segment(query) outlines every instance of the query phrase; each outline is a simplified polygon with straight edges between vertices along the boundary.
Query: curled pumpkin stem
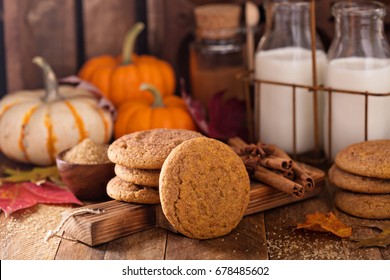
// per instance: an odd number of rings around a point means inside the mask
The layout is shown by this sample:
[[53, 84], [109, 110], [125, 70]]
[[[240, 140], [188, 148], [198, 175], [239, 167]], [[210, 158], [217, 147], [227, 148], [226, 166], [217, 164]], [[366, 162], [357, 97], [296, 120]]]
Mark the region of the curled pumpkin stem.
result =
[[152, 93], [154, 98], [154, 101], [152, 105], [153, 108], [160, 107], [165, 107], [162, 96], [159, 90], [153, 85], [149, 83], [142, 83], [139, 88], [140, 90], [144, 90], [148, 91]]
[[133, 63], [132, 59], [132, 55], [134, 51], [135, 45], [136, 40], [138, 36], [143, 30], [145, 27], [144, 23], [140, 22], [137, 22], [128, 32], [125, 37], [122, 50], [122, 64], [125, 65], [131, 64]]
[[46, 95], [45, 93], [44, 100], [45, 102], [49, 102], [58, 99], [58, 85], [56, 76], [54, 72], [51, 67], [43, 57], [37, 56], [33, 58], [32, 62], [40, 67], [42, 71]]

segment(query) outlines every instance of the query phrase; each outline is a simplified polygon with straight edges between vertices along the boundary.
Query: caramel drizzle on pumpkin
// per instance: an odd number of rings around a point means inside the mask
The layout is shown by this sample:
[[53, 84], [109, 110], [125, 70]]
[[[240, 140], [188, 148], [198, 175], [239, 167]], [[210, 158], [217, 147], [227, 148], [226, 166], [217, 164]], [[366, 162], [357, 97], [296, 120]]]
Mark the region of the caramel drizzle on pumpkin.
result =
[[7, 105], [6, 104], [3, 108], [3, 111], [0, 115], [0, 117], [8, 110], [15, 105], [19, 104], [19, 102], [15, 102], [11, 103]]
[[104, 115], [104, 112], [93, 106], [91, 106], [99, 115], [102, 120], [104, 127], [104, 142], [106, 143], [110, 140], [109, 137], [109, 133], [108, 135], [109, 129], [109, 125], [107, 120]]
[[54, 134], [53, 127], [53, 125], [49, 114], [47, 113], [45, 116], [44, 122], [45, 126], [47, 129], [48, 136], [47, 141], [47, 150], [50, 158], [52, 162], [55, 160], [55, 152], [56, 154], [55, 148], [55, 144], [56, 138]]
[[29, 156], [28, 158], [27, 150], [24, 144], [23, 140], [25, 136], [25, 129], [32, 115], [38, 107], [39, 106], [34, 106], [28, 111], [27, 111], [23, 117], [22, 121], [22, 125], [20, 134], [19, 139], [19, 146], [24, 155], [25, 159], [28, 161], [30, 161]]
[[79, 132], [79, 142], [88, 137], [88, 135], [85, 129], [84, 123], [82, 119], [78, 113], [73, 105], [68, 101], [64, 101], [64, 102], [71, 112], [73, 116], [77, 127]]

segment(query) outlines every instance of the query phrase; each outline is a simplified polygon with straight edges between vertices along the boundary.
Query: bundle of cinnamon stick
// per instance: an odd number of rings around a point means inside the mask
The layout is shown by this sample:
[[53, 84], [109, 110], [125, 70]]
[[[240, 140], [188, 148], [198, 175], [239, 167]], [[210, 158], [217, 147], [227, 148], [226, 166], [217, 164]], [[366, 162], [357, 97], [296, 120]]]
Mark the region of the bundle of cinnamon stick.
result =
[[315, 183], [312, 177], [308, 174], [281, 149], [274, 145], [268, 145], [260, 143], [256, 144], [248, 144], [240, 138], [237, 137], [228, 139], [229, 146], [240, 156], [244, 163], [250, 176], [255, 179], [271, 186], [279, 190], [290, 194], [298, 198], [302, 197], [306, 191], [312, 191], [315, 187]]

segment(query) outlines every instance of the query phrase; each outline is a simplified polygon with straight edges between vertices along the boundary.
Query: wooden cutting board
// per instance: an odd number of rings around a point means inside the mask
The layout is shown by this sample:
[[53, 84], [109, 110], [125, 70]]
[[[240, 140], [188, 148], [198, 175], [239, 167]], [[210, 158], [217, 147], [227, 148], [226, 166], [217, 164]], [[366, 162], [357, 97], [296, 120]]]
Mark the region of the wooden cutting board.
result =
[[[111, 241], [118, 238], [157, 226], [175, 232], [177, 232], [164, 216], [160, 205], [148, 205], [134, 204], [112, 200], [110, 201], [94, 204], [78, 208], [69, 212], [71, 213], [83, 208], [104, 210], [99, 214], [85, 214], [72, 216], [63, 226], [64, 234], [90, 246], [94, 246]], [[318, 195], [324, 189], [325, 174], [322, 170], [306, 165], [302, 165], [314, 179], [317, 187], [311, 192], [306, 192], [302, 198], [298, 198], [275, 189], [260, 182], [254, 181], [251, 182], [250, 201], [247, 209], [244, 215], [249, 215], [277, 207], [296, 202]]]

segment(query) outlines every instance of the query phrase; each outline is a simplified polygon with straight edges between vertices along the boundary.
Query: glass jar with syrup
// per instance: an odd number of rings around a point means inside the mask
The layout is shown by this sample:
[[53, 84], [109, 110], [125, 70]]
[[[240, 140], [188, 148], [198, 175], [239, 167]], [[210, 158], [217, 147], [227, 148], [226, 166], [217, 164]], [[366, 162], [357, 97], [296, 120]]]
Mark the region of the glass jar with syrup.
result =
[[241, 6], [233, 4], [207, 4], [196, 7], [194, 12], [196, 22], [195, 39], [190, 46], [190, 58], [189, 63], [191, 91], [192, 97], [196, 100], [200, 102], [207, 111], [211, 99], [216, 93], [224, 92], [224, 99], [236, 98], [240, 100], [244, 100], [244, 90], [242, 81], [238, 79], [237, 75], [245, 71], [245, 66], [244, 45], [240, 28]]

